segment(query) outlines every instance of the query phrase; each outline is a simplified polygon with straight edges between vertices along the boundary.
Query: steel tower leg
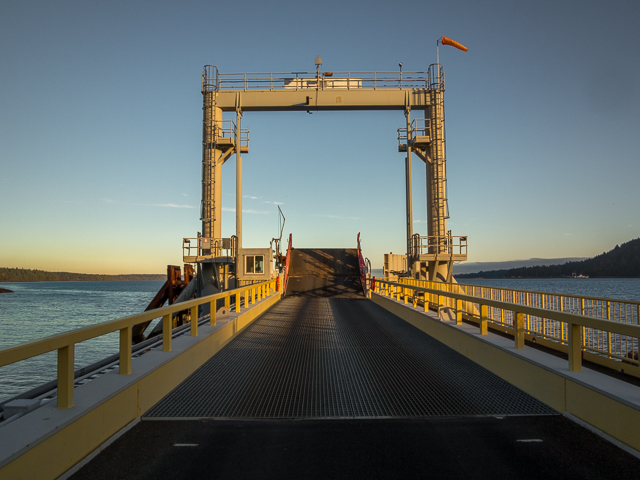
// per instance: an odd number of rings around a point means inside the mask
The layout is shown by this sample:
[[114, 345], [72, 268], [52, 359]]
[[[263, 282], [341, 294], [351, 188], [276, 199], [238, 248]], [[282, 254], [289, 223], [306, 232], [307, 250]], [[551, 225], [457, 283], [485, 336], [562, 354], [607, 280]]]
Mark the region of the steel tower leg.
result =
[[413, 265], [412, 250], [411, 246], [412, 242], [413, 230], [412, 194], [412, 180], [411, 157], [411, 151], [410, 140], [411, 134], [410, 109], [406, 108], [405, 112], [407, 128], [407, 154], [405, 162], [406, 190], [406, 213], [407, 235], [406, 239], [407, 257], [407, 271], [410, 276], [412, 276]]
[[235, 138], [236, 148], [236, 228], [237, 246], [238, 250], [242, 248], [242, 168], [241, 145], [241, 123], [242, 111], [237, 109], [236, 132], [236, 140]]

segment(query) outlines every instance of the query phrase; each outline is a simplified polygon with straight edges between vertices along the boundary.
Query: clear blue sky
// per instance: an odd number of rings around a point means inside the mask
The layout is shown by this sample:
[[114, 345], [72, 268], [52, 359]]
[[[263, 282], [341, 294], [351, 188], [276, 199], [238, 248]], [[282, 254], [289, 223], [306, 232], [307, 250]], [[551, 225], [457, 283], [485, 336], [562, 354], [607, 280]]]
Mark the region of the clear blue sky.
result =
[[[0, 266], [101, 273], [162, 273], [168, 264], [181, 264], [181, 239], [200, 231], [201, 111], [200, 75], [204, 64], [215, 64], [222, 73], [313, 71], [315, 55], [323, 56], [325, 71], [395, 71], [400, 61], [405, 71], [425, 70], [435, 59], [436, 39], [445, 34], [469, 47], [467, 54], [446, 46], [440, 53], [445, 70], [449, 199], [453, 235], [469, 235], [469, 260], [477, 262], [595, 255], [640, 235], [640, 28], [639, 1], [490, 1], [302, 2], [24, 1], [4, 0], [0, 9]], [[242, 125], [251, 130], [250, 154], [244, 156], [244, 246], [265, 247], [277, 232], [279, 202], [297, 247], [353, 247], [360, 230], [365, 253], [379, 269], [383, 253], [404, 250], [404, 155], [397, 152], [396, 130], [405, 121], [402, 112], [302, 113], [246, 113]], [[234, 234], [234, 159], [223, 168], [223, 236]], [[415, 230], [426, 235], [424, 165], [416, 158], [413, 165]]]

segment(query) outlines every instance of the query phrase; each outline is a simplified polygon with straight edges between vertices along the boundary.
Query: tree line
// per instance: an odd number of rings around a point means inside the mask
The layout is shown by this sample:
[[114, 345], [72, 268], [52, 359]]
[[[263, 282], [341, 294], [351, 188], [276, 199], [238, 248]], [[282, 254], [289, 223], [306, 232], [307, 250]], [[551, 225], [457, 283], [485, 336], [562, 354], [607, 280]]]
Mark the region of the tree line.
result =
[[456, 278], [545, 278], [570, 277], [574, 274], [592, 277], [640, 277], [640, 238], [625, 243], [621, 245], [617, 245], [611, 250], [589, 259], [557, 265], [523, 267], [504, 270], [484, 271], [475, 273], [456, 275]]
[[46, 271], [17, 268], [8, 268], [0, 267], [0, 282], [30, 282], [53, 281], [137, 281], [166, 280], [166, 274], [138, 274], [116, 275], [92, 274], [87, 274], [64, 272], [50, 272]]

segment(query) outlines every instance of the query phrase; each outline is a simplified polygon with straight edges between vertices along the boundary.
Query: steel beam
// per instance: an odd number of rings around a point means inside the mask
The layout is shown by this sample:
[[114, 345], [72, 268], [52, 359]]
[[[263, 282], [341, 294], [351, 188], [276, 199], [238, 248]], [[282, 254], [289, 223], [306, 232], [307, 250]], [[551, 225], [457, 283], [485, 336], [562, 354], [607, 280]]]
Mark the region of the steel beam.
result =
[[[318, 90], [310, 88], [302, 88], [297, 90], [256, 90], [242, 91], [242, 110], [246, 112], [253, 111], [309, 111], [332, 110], [404, 110], [408, 107], [423, 109], [431, 104], [431, 98], [427, 89], [355, 89], [349, 90], [341, 89]], [[217, 92], [217, 101], [216, 106], [224, 112], [236, 112], [238, 90], [226, 90]]]

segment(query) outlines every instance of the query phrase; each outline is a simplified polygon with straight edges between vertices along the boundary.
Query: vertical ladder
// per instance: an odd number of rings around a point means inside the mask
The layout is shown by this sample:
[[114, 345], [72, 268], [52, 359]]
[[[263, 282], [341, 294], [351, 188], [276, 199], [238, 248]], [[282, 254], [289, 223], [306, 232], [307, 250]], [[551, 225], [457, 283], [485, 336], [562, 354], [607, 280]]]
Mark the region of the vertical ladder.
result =
[[218, 81], [218, 74], [216, 66], [206, 65], [202, 75], [203, 113], [203, 141], [202, 164], [202, 195], [201, 206], [202, 236], [210, 238], [214, 236], [213, 222], [221, 219], [215, 219], [215, 184], [217, 180], [214, 175], [216, 160], [215, 156], [218, 124], [221, 120], [216, 117], [216, 112]]

